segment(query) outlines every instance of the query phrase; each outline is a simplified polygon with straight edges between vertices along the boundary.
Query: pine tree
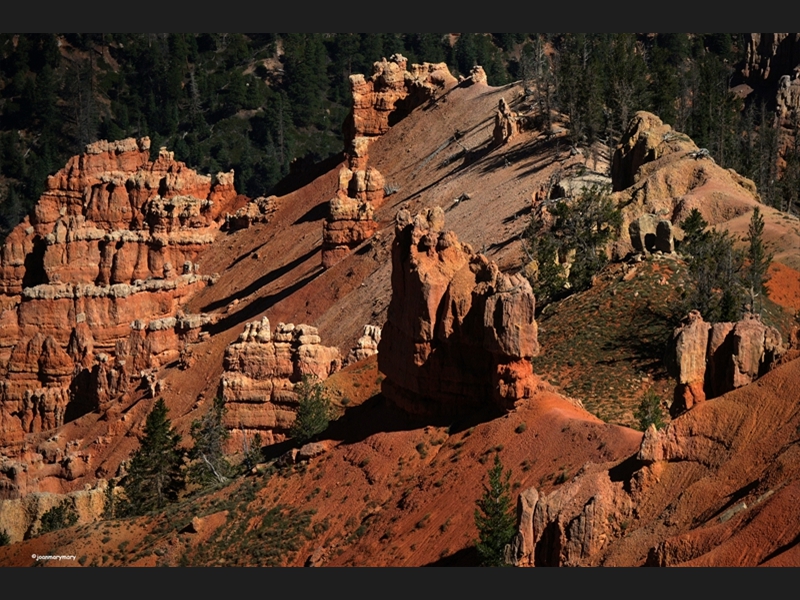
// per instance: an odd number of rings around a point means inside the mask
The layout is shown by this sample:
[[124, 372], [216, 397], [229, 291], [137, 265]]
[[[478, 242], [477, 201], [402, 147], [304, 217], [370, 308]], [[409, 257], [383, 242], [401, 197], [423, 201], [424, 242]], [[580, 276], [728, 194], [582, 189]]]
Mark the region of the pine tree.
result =
[[494, 464], [489, 473], [489, 486], [484, 485], [484, 495], [476, 502], [477, 506], [474, 515], [476, 526], [479, 532], [479, 540], [477, 544], [477, 550], [483, 566], [503, 566], [505, 562], [505, 546], [510, 543], [515, 531], [515, 517], [512, 511], [512, 503], [510, 495], [510, 484], [511, 470], [504, 472], [499, 454], [495, 454]]
[[195, 445], [190, 452], [190, 457], [196, 461], [190, 469], [189, 476], [192, 481], [201, 484], [205, 484], [214, 481], [225, 483], [230, 475], [231, 467], [224, 454], [224, 443], [230, 437], [230, 433], [223, 423], [226, 410], [224, 400], [220, 397], [216, 397], [211, 408], [202, 419], [195, 420], [191, 427], [191, 435]]
[[306, 375], [295, 388], [299, 401], [296, 419], [291, 428], [290, 436], [300, 443], [304, 443], [323, 431], [328, 427], [331, 413], [330, 399], [325, 395], [322, 384], [318, 381], [314, 381]]
[[[759, 207], [755, 206], [749, 226], [748, 235], [744, 240], [748, 242], [747, 257], [748, 262], [744, 270], [744, 282], [749, 291], [751, 298], [751, 311], [760, 313], [762, 305], [761, 297], [764, 290], [764, 284], [768, 268], [773, 256], [767, 254], [763, 243], [764, 220]], [[755, 305], [758, 298], [758, 306]]]
[[148, 416], [145, 426], [145, 434], [140, 447], [131, 460], [125, 485], [125, 494], [127, 498], [126, 513], [133, 515], [143, 514], [152, 510], [162, 508], [169, 502], [176, 500], [179, 493], [184, 486], [184, 479], [182, 471], [182, 453], [178, 446], [181, 436], [172, 430], [170, 421], [167, 417], [168, 410], [163, 399], [159, 399]]

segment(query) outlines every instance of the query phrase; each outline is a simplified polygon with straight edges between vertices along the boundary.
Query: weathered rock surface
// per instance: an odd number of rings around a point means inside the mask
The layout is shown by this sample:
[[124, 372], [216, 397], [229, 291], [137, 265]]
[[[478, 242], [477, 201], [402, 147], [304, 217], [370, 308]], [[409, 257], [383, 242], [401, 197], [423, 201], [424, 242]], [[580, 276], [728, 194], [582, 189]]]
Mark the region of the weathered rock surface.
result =
[[378, 348], [381, 338], [381, 328], [375, 325], [365, 325], [363, 331], [363, 335], [357, 340], [356, 345], [349, 353], [346, 362], [349, 364], [363, 360], [378, 353]]
[[493, 140], [496, 145], [501, 145], [507, 143], [512, 140], [514, 136], [518, 134], [519, 130], [518, 115], [512, 111], [505, 99], [501, 97], [495, 116], [495, 122], [493, 132]]
[[727, 392], [751, 383], [768, 371], [785, 351], [780, 334], [775, 328], [766, 326], [758, 316], [748, 314], [738, 323], [705, 323], [698, 311], [692, 311], [673, 335], [678, 381], [675, 392], [675, 399], [680, 403], [678, 407], [689, 409], [695, 404], [709, 398], [717, 397]]
[[354, 100], [353, 110], [346, 122], [344, 128], [346, 143], [354, 143], [360, 136], [369, 139], [384, 134], [394, 122], [399, 120], [418, 106], [456, 85], [457, 81], [450, 73], [445, 63], [434, 63], [413, 64], [408, 70], [407, 59], [398, 53], [388, 58], [374, 63], [372, 75], [366, 77], [362, 74], [350, 75], [350, 85]]
[[277, 196], [261, 197], [253, 200], [233, 213], [225, 216], [227, 229], [232, 230], [244, 229], [256, 223], [267, 223], [277, 207]]
[[41, 518], [49, 510], [60, 505], [66, 501], [78, 517], [77, 524], [81, 525], [96, 521], [102, 518], [105, 506], [107, 484], [106, 480], [100, 480], [95, 487], [66, 494], [40, 493], [35, 492], [27, 495], [23, 498], [0, 500], [0, 531], [6, 531], [12, 544], [36, 535], [41, 525]]
[[238, 340], [226, 349], [224, 361], [225, 372], [220, 381], [220, 394], [227, 404], [226, 425], [232, 432], [231, 447], [241, 448], [243, 438], [260, 433], [264, 444], [268, 445], [284, 440], [294, 420], [298, 401], [293, 387], [306, 376], [323, 380], [342, 366], [338, 348], [322, 346], [317, 329], [311, 326], [279, 323], [272, 333], [268, 319], [264, 317], [261, 321], [248, 322]]
[[518, 530], [512, 545], [511, 561], [518, 566], [580, 566], [601, 552], [611, 540], [623, 532], [622, 524], [633, 513], [633, 505], [621, 482], [613, 482], [607, 470], [591, 465], [585, 472], [577, 476], [572, 482], [545, 496], [540, 496], [534, 487], [520, 493], [518, 513]]
[[614, 154], [612, 164], [612, 198], [622, 210], [623, 222], [620, 237], [612, 249], [613, 256], [620, 259], [633, 250], [631, 225], [645, 215], [654, 215], [659, 220], [667, 220], [675, 227], [681, 223], [695, 207], [712, 227], [750, 211], [761, 203], [754, 183], [732, 171], [720, 167], [708, 153], [699, 147], [686, 135], [675, 131], [653, 114], [641, 111], [635, 114]]
[[0, 371], [4, 377], [0, 390], [0, 429], [3, 445], [19, 439], [25, 433], [56, 428], [90, 410], [100, 408], [125, 391], [131, 379], [141, 379], [141, 371], [178, 357], [183, 336], [190, 330], [185, 319], [178, 325], [179, 308], [189, 295], [214, 279], [198, 273], [197, 255], [216, 238], [220, 217], [236, 197], [232, 173], [220, 173], [215, 178], [199, 175], [162, 148], [156, 161], [150, 161], [149, 139], [91, 143], [84, 154], [70, 159], [64, 168], [51, 177], [32, 213], [10, 233], [0, 252]]
[[[800, 473], [795, 442], [800, 418], [796, 396], [790, 393], [800, 381], [800, 362], [794, 360], [767, 373], [758, 384], [739, 388], [711, 402], [702, 403], [658, 431], [653, 425], [645, 433], [638, 453], [620, 462], [603, 465], [587, 464], [576, 477], [544, 497], [534, 489], [522, 492], [518, 513], [518, 533], [510, 548], [509, 559], [520, 566], [633, 566], [755, 566], [769, 562], [792, 548], [800, 532], [800, 523], [795, 519]], [[784, 554], [784, 564], [793, 564], [791, 555]]]
[[652, 214], [645, 214], [631, 222], [628, 228], [631, 241], [634, 251], [641, 253], [660, 252], [669, 254], [675, 251], [675, 238], [672, 224], [668, 219], [664, 219]]
[[775, 83], [783, 76], [794, 70], [800, 63], [800, 34], [794, 33], [747, 33], [747, 42], [745, 64], [741, 72], [748, 83], [754, 87], [761, 83]]
[[355, 171], [343, 166], [339, 175], [339, 183], [336, 195], [330, 202], [328, 218], [323, 225], [322, 265], [326, 268], [330, 268], [348, 255], [355, 248], [374, 235], [378, 228], [378, 223], [373, 219], [374, 210], [382, 204], [384, 197], [384, 179], [377, 169], [370, 167]]
[[521, 275], [508, 276], [501, 273], [495, 264], [458, 241], [454, 233], [444, 230], [444, 212], [436, 207], [412, 217], [408, 211], [401, 210], [396, 216], [396, 235], [392, 252], [392, 298], [379, 346], [379, 368], [387, 377], [381, 384], [384, 395], [406, 411], [421, 415], [450, 415], [463, 413], [487, 406], [509, 409], [519, 400], [531, 396], [538, 381], [532, 371], [530, 358], [538, 353], [537, 327], [534, 317], [535, 300], [529, 284]]

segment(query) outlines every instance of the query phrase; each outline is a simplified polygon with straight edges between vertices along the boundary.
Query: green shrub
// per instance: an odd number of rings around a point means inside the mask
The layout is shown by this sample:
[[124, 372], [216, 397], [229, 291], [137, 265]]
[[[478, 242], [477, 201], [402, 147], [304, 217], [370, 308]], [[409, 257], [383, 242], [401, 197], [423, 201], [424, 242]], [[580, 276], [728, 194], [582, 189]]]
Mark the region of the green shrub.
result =
[[73, 507], [70, 501], [65, 499], [58, 505], [48, 510], [42, 515], [40, 523], [39, 534], [42, 534], [72, 526], [78, 521], [78, 516]]
[[657, 429], [661, 429], [665, 426], [663, 411], [661, 407], [661, 400], [657, 394], [650, 388], [645, 394], [634, 415], [638, 422], [641, 431], [646, 431], [652, 423]]
[[[607, 245], [618, 237], [622, 221], [621, 213], [604, 187], [593, 185], [576, 198], [559, 200], [539, 212], [535, 212], [525, 233], [526, 243], [530, 258], [537, 264], [536, 273], [531, 275], [531, 285], [542, 307], [548, 302], [556, 300], [572, 292], [580, 291], [590, 287], [593, 276], [603, 268], [608, 261], [606, 250]], [[544, 214], [545, 209], [549, 215]]]
[[331, 402], [320, 382], [305, 375], [302, 380], [295, 387], [299, 402], [295, 421], [290, 430], [291, 437], [301, 444], [311, 440], [327, 428], [331, 417]]

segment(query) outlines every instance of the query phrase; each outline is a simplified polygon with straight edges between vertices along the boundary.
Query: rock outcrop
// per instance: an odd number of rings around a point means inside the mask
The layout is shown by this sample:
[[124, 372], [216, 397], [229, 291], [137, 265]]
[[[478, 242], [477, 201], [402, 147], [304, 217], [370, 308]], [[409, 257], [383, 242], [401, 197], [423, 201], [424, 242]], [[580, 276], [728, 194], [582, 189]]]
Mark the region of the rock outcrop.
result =
[[567, 485], [547, 495], [540, 495], [535, 487], [521, 492], [518, 503], [518, 522], [517, 533], [512, 541], [510, 561], [517, 566], [580, 566], [598, 555], [610, 541], [621, 534], [624, 529], [623, 525], [633, 512], [633, 505], [621, 482], [612, 481], [608, 470], [592, 465]]
[[56, 507], [65, 502], [78, 518], [76, 524], [81, 525], [97, 521], [101, 519], [104, 513], [108, 483], [104, 480], [99, 480], [97, 484], [90, 489], [82, 490], [66, 494], [40, 493], [31, 493], [22, 498], [3, 500], [0, 504], [0, 531], [6, 532], [12, 544], [36, 536], [41, 526], [41, 518], [47, 511]]
[[[445, 63], [434, 63], [412, 64], [409, 70], [406, 58], [399, 54], [394, 54], [388, 60], [384, 59], [373, 64], [373, 72], [369, 77], [361, 74], [350, 75], [350, 84], [354, 102], [353, 109], [344, 126], [346, 144], [359, 144], [382, 135], [388, 130], [390, 126], [424, 103], [456, 85], [457, 81], [450, 73]], [[356, 141], [362, 137], [367, 140]]]
[[247, 228], [256, 223], [267, 223], [277, 207], [277, 196], [262, 197], [262, 196], [251, 201], [231, 214], [226, 215], [225, 220], [225, 224], [227, 229], [232, 231]]
[[389, 58], [374, 63], [372, 76], [366, 77], [360, 74], [350, 76], [351, 92], [353, 96], [353, 109], [344, 126], [345, 144], [348, 166], [341, 168], [336, 196], [329, 202], [329, 214], [323, 226], [322, 264], [324, 268], [331, 268], [377, 231], [378, 226], [373, 217], [374, 210], [380, 207], [384, 199], [384, 178], [377, 169], [367, 166], [369, 143], [387, 132], [389, 127], [425, 102], [457, 84], [444, 63], [413, 65], [407, 70], [407, 59], [398, 53]]
[[236, 199], [232, 173], [221, 173], [214, 178], [197, 174], [163, 148], [154, 162], [150, 160], [149, 139], [91, 143], [84, 154], [72, 158], [62, 170], [47, 179], [47, 186], [31, 214], [10, 233], [0, 252], [0, 365], [4, 381], [0, 387], [0, 427], [4, 444], [17, 440], [25, 433], [54, 428], [100, 405], [127, 388], [128, 380], [141, 378], [141, 371], [178, 357], [183, 335], [200, 316], [187, 321], [180, 308], [189, 295], [214, 279], [200, 274], [196, 256], [214, 240], [221, 216]]
[[632, 245], [635, 252], [641, 253], [660, 252], [669, 254], [675, 251], [675, 238], [673, 225], [668, 219], [660, 218], [656, 215], [650, 214], [645, 214], [630, 223], [628, 229]]
[[800, 525], [795, 518], [800, 471], [795, 458], [800, 413], [791, 393], [800, 381], [800, 362], [794, 361], [767, 372], [758, 385], [739, 388], [712, 402], [702, 403], [658, 431], [653, 425], [645, 433], [638, 452], [619, 463], [586, 464], [577, 475], [547, 495], [536, 489], [524, 490], [519, 499], [518, 532], [510, 547], [509, 559], [519, 566], [676, 566], [758, 566], [791, 549], [800, 533]]
[[715, 398], [737, 388], [750, 384], [765, 373], [777, 362], [784, 350], [780, 334], [775, 328], [766, 326], [758, 316], [748, 314], [739, 322], [710, 324], [704, 321], [698, 311], [692, 311], [673, 335], [677, 383], [675, 397], [679, 408], [689, 409], [697, 403], [709, 398]]
[[778, 128], [779, 160], [779, 169], [785, 166], [784, 160], [787, 152], [794, 147], [800, 121], [800, 33], [749, 33], [747, 41], [747, 51], [742, 75], [746, 83], [753, 88], [758, 89], [762, 95], [775, 96], [775, 124]]
[[519, 132], [518, 115], [512, 111], [505, 99], [501, 97], [495, 116], [495, 122], [493, 132], [493, 140], [496, 145], [502, 145], [512, 140]]
[[537, 325], [534, 319], [535, 300], [529, 282], [520, 275], [508, 276], [500, 272], [497, 265], [458, 240], [453, 232], [444, 230], [444, 213], [439, 207], [413, 216], [403, 209], [396, 216], [396, 235], [392, 251], [392, 296], [379, 347], [379, 369], [387, 376], [382, 383], [383, 395], [411, 414], [437, 416], [461, 414], [488, 406], [504, 410], [512, 408], [516, 402], [532, 395], [538, 380], [533, 374], [530, 358], [538, 353]]
[[268, 445], [285, 440], [295, 418], [298, 400], [293, 387], [306, 376], [323, 380], [342, 366], [338, 348], [322, 346], [317, 329], [311, 326], [279, 323], [272, 333], [268, 319], [264, 317], [261, 321], [248, 322], [238, 340], [226, 349], [224, 363], [225, 372], [220, 381], [220, 394], [226, 404], [226, 426], [232, 431], [231, 446], [240, 450], [243, 441], [258, 433], [262, 436], [262, 443]]
[[654, 215], [656, 219], [669, 221], [673, 226], [679, 225], [696, 207], [711, 226], [725, 222], [750, 211], [761, 203], [754, 183], [733, 171], [720, 167], [704, 149], [698, 148], [688, 136], [675, 131], [653, 114], [637, 111], [614, 154], [612, 165], [613, 199], [621, 209], [623, 217], [621, 235], [611, 251], [615, 258], [622, 258], [633, 250], [631, 225], [645, 215]]
[[384, 199], [384, 179], [377, 169], [371, 168], [352, 170], [343, 166], [339, 174], [339, 183], [336, 195], [329, 203], [329, 215], [323, 226], [322, 266], [326, 268], [330, 268], [348, 255], [352, 250], [371, 237], [378, 230], [378, 225], [374, 218], [374, 210], [380, 206]]
[[749, 85], [755, 87], [764, 83], [775, 83], [782, 77], [792, 72], [800, 63], [800, 34], [794, 33], [749, 33], [747, 39], [746, 55], [742, 74]]
[[346, 361], [348, 364], [358, 362], [378, 353], [378, 348], [381, 338], [381, 328], [375, 325], [365, 325], [362, 336], [357, 340], [356, 345], [349, 353]]

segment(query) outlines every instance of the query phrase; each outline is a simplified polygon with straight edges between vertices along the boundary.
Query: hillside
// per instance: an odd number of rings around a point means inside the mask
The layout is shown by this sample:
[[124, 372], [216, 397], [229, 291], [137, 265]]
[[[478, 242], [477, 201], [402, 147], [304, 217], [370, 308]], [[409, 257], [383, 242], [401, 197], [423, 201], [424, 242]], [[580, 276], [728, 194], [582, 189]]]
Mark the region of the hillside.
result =
[[[154, 161], [144, 140], [94, 144], [51, 179], [34, 212], [9, 235], [2, 254], [3, 334], [2, 444], [0, 522], [15, 543], [0, 549], [0, 565], [31, 565], [33, 554], [72, 554], [80, 565], [437, 565], [476, 564], [474, 508], [495, 453], [510, 470], [513, 496], [521, 502], [514, 562], [547, 565], [796, 564], [796, 531], [792, 528], [798, 407], [790, 391], [800, 387], [791, 349], [764, 374], [757, 359], [754, 381], [674, 415], [663, 430], [636, 431], [634, 413], [646, 391], [656, 390], [667, 409], [676, 385], [664, 361], [681, 315], [680, 290], [687, 285], [687, 257], [677, 252], [635, 252], [629, 224], [654, 213], [677, 225], [697, 206], [709, 224], [742, 237], [759, 198], [752, 182], [692, 153], [699, 149], [689, 138], [675, 142], [657, 117], [637, 112], [618, 148], [578, 148], [567, 139], [570, 121], [561, 115], [546, 127], [519, 84], [490, 87], [480, 67], [459, 82], [441, 65], [413, 66], [395, 57], [376, 64], [373, 75], [351, 81], [356, 102], [343, 162], [289, 194], [255, 200], [237, 195], [230, 174], [200, 176], [164, 149]], [[226, 400], [234, 453], [258, 431], [265, 443], [262, 465], [216, 489], [193, 491], [154, 515], [102, 518], [106, 479], [121, 482], [155, 396], [164, 399], [187, 448], [192, 422], [206, 413], [217, 394]], [[622, 208], [623, 234], [590, 287], [536, 311], [532, 286], [518, 273], [530, 265], [523, 237], [535, 210], [589, 176], [608, 182], [630, 179], [612, 195]], [[789, 339], [800, 286], [800, 229], [796, 218], [764, 206], [765, 240], [774, 257], [764, 320]], [[294, 450], [288, 431], [298, 403], [293, 386], [308, 373], [322, 377], [338, 415], [316, 444]], [[36, 536], [39, 518], [65, 496], [77, 509], [80, 522], [71, 528]]]

